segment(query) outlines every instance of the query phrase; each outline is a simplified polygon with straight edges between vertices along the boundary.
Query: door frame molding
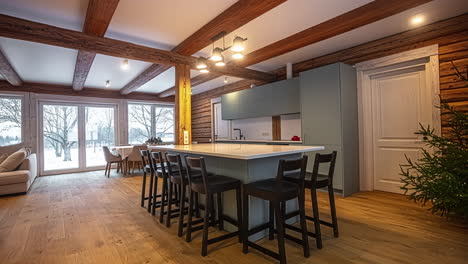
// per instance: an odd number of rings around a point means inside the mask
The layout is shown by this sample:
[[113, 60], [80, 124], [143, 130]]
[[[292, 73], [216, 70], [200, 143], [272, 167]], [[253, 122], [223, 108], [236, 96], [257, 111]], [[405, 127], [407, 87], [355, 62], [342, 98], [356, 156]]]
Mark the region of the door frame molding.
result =
[[[424, 65], [426, 68], [426, 85], [432, 90], [432, 104], [436, 106], [440, 104], [438, 45], [429, 46], [400, 53], [360, 63], [354, 65], [357, 71], [358, 118], [359, 130], [359, 165], [360, 191], [374, 191], [374, 166], [373, 151], [374, 147], [373, 138], [373, 126], [371, 106], [372, 104], [370, 76], [388, 71], [390, 67], [400, 66], [402, 69], [419, 65]], [[433, 106], [432, 123], [436, 133], [440, 134], [441, 129], [440, 112], [439, 108]]]

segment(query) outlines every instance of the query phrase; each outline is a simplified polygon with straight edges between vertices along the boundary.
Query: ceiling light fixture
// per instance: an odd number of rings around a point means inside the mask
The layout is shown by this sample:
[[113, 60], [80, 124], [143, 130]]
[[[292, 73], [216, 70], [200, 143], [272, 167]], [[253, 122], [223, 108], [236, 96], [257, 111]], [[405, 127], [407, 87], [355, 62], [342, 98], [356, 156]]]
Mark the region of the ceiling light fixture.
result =
[[203, 73], [209, 73], [209, 70], [207, 69], [201, 69], [200, 72]]
[[233, 46], [232, 44], [231, 50], [234, 52], [241, 52], [245, 50], [245, 41], [248, 40], [238, 36], [236, 36], [233, 41]]
[[107, 80], [105, 84], [106, 89], [107, 88], [110, 87], [110, 80]]
[[224, 50], [218, 47], [217, 47], [213, 49], [212, 54], [210, 58], [211, 61], [217, 61], [215, 62], [223, 60], [223, 56], [222, 53]]
[[215, 65], [219, 67], [225, 66], [224, 57], [225, 56], [221, 55], [221, 60], [216, 62]]
[[232, 58], [238, 60], [242, 59], [244, 56], [241, 52], [237, 52], [232, 54]]
[[425, 17], [422, 15], [416, 15], [414, 16], [410, 19], [410, 23], [415, 26], [419, 25], [425, 21]]
[[121, 69], [124, 70], [128, 70], [129, 68], [129, 63], [128, 59], [126, 59], [122, 61], [121, 65]]
[[224, 83], [228, 83], [228, 77], [226, 75], [224, 78]]
[[199, 59], [198, 57], [196, 68], [200, 70], [202, 69], [206, 69], [207, 67], [207, 65], [205, 61], [206, 59], [202, 57], [200, 57]]

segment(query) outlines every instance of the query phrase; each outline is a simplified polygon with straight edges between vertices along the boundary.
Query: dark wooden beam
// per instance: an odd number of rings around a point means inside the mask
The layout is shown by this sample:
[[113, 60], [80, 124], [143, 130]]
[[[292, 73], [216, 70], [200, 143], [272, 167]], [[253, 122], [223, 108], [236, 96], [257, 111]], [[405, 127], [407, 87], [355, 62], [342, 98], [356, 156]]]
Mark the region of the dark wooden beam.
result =
[[[240, 0], [231, 6], [175, 47], [172, 51], [184, 55], [192, 55], [210, 44], [211, 44], [212, 38], [221, 32], [229, 33], [233, 31], [277, 6], [287, 0]], [[164, 65], [153, 64], [121, 89], [121, 94], [127, 94], [136, 90], [144, 84], [156, 77], [163, 72], [170, 68], [170, 66]]]
[[48, 84], [30, 83], [24, 83], [19, 86], [13, 86], [5, 81], [0, 81], [0, 91], [33, 92], [31, 93], [45, 94], [49, 94], [69, 96], [92, 97], [102, 98], [119, 99], [144, 100], [146, 101], [165, 102], [170, 103], [174, 102], [174, 97], [166, 98], [159, 98], [156, 94], [137, 92], [125, 96], [121, 95], [119, 91], [103, 89], [90, 88], [86, 88], [81, 91], [74, 91], [71, 86], [57, 85]]
[[11, 85], [18, 86], [22, 85], [22, 81], [21, 79], [10, 63], [4, 55], [0, 50], [0, 74], [4, 76], [4, 77]]
[[[89, 35], [103, 37], [108, 27], [119, 2], [119, 0], [89, 0], [88, 5], [87, 12], [83, 28], [83, 32]], [[78, 51], [72, 86], [75, 91], [79, 91], [83, 89], [86, 79], [95, 57], [96, 53], [83, 51]]]
[[[345, 13], [302, 31], [264, 47], [245, 55], [243, 60], [235, 62], [233, 61], [227, 64], [236, 64], [245, 67], [273, 58], [292, 51], [318, 42], [338, 35], [366, 25], [407, 10], [428, 2], [433, 0], [397, 0], [393, 1], [383, 0], [376, 0], [374, 1]], [[174, 94], [174, 88], [172, 87], [160, 95], [168, 96]], [[211, 78], [206, 77], [207, 81], [220, 76], [210, 72]]]
[[[5, 15], [0, 15], [0, 36], [10, 38], [18, 39], [67, 48], [102, 54], [111, 56], [143, 61], [159, 64], [173, 65], [180, 64], [189, 65], [192, 69], [196, 69], [197, 58], [195, 57], [181, 55], [175, 52], [168, 51], [139, 45], [123, 41], [102, 37], [93, 36], [80, 32], [39, 23], [9, 16]], [[269, 73], [253, 70], [234, 65], [227, 65], [224, 67], [217, 67], [209, 61], [208, 66], [211, 72], [219, 74], [248, 79], [255, 79], [269, 81], [275, 80], [276, 76]]]

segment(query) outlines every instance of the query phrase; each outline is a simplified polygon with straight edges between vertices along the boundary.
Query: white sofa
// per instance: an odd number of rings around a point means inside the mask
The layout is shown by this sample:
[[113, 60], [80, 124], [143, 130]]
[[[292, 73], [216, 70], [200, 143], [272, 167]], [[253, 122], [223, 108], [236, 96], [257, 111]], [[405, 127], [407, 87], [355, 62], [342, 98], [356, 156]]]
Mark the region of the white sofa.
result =
[[[27, 157], [15, 171], [8, 172], [4, 172], [0, 173], [0, 195], [14, 194], [21, 193], [27, 193], [30, 187], [34, 181], [37, 176], [37, 161], [36, 154], [32, 153]], [[10, 154], [18, 150], [24, 146], [21, 144], [14, 145], [5, 147], [0, 147], [0, 155], [5, 153]]]

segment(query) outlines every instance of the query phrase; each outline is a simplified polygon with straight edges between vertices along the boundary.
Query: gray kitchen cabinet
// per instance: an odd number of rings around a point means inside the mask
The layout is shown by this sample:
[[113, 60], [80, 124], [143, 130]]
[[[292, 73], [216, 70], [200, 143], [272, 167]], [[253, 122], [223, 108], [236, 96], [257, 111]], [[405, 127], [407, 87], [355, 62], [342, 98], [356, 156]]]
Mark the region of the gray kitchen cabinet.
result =
[[[300, 73], [300, 100], [302, 131], [302, 140], [305, 145], [324, 145], [326, 148], [324, 152], [329, 153], [334, 150], [338, 151], [338, 154], [334, 179], [334, 188], [342, 192], [344, 197], [359, 191], [358, 156], [358, 143], [357, 88], [356, 73], [354, 68], [348, 65], [341, 63], [336, 63]], [[315, 153], [309, 153], [309, 159], [308, 170], [312, 170]]]
[[248, 89], [227, 94], [222, 96], [222, 113], [223, 119], [242, 119], [258, 117], [273, 116], [296, 113], [300, 113], [299, 96], [299, 78], [289, 79]]

